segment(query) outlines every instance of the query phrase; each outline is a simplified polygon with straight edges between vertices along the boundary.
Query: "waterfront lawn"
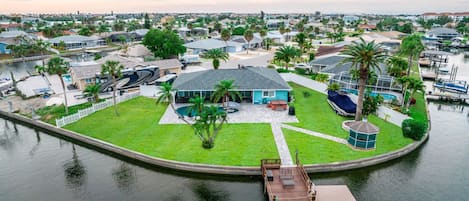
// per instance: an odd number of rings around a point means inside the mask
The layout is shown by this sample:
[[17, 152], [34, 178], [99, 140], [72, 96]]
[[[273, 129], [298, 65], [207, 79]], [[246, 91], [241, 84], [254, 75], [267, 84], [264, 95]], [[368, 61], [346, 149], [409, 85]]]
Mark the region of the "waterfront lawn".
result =
[[[380, 132], [377, 136], [377, 145], [375, 150], [366, 151], [354, 150], [350, 146], [309, 135], [287, 129], [282, 129], [292, 157], [295, 158], [295, 152], [298, 150], [300, 161], [304, 164], [314, 164], [327, 163], [352, 160], [370, 157], [386, 153], [403, 147], [413, 142], [411, 139], [405, 138], [403, 137], [399, 127], [393, 125], [387, 124], [375, 124], [382, 129], [386, 129], [392, 132]], [[375, 121], [376, 116], [369, 119]]]
[[428, 124], [427, 110], [426, 107], [426, 101], [423, 93], [419, 92], [416, 92], [413, 97], [416, 99], [416, 104], [411, 106], [409, 109], [409, 116], [416, 120], [423, 122], [427, 124]]
[[142, 97], [137, 98], [118, 104], [119, 116], [115, 116], [113, 106], [93, 114], [65, 127], [67, 129], [132, 150], [152, 156], [172, 160], [187, 162], [221, 165], [244, 166], [260, 166], [260, 159], [269, 158], [278, 158], [278, 154], [271, 130], [270, 124], [226, 124], [223, 128], [215, 141], [215, 147], [209, 150], [203, 149], [199, 139], [188, 125], [180, 124], [163, 125], [157, 124], [168, 106], [164, 105], [156, 105], [154, 99]]
[[[47, 122], [48, 123], [54, 125], [56, 124], [55, 119], [61, 118], [64, 116], [66, 116], [65, 111], [65, 107], [62, 103], [61, 105], [58, 105], [46, 106], [37, 110], [36, 113], [41, 116], [41, 121]], [[92, 106], [92, 103], [88, 102], [85, 103], [69, 107], [69, 111], [68, 115], [74, 114], [78, 112], [78, 110], [80, 110], [88, 108]]]
[[[290, 123], [290, 125], [299, 127], [322, 133], [327, 134], [341, 138], [345, 138], [348, 136], [347, 132], [342, 129], [341, 125], [343, 121], [348, 120], [353, 118], [348, 118], [337, 115], [327, 102], [327, 95], [318, 92], [294, 83], [289, 81], [289, 85], [293, 88], [294, 96], [295, 101], [294, 102], [295, 110], [299, 123]], [[304, 93], [308, 93], [310, 95], [305, 97]]]

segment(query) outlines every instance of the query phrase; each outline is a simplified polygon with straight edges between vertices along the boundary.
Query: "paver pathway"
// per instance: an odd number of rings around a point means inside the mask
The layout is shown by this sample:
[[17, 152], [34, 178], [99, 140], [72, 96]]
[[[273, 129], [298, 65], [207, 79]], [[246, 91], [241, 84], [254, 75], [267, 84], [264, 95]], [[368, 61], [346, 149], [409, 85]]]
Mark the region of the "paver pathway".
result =
[[[324, 94], [327, 94], [327, 85], [296, 74], [290, 73], [281, 73], [282, 78], [286, 81], [288, 82], [290, 81], [311, 89]], [[384, 106], [379, 106], [377, 113], [377, 116], [398, 126], [401, 127], [402, 122], [406, 119], [410, 119], [410, 117], [408, 116], [393, 110]]]
[[272, 132], [274, 136], [274, 138], [277, 148], [281, 161], [282, 166], [291, 166], [294, 164], [293, 163], [289, 149], [283, 134], [280, 123], [272, 122], [274, 123], [271, 123]]
[[313, 136], [321, 138], [332, 141], [343, 144], [347, 144], [347, 141], [344, 139], [332, 136], [325, 134], [320, 133], [305, 129], [285, 124], [281, 124], [281, 127], [284, 128], [295, 131], [299, 132]]

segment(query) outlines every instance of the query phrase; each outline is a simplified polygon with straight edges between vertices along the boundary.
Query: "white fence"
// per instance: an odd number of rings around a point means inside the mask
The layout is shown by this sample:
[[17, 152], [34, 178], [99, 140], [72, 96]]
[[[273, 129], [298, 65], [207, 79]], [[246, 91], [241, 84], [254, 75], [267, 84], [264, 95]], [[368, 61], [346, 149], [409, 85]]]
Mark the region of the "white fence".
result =
[[[102, 110], [111, 106], [113, 106], [113, 100], [111, 99], [107, 99], [106, 101], [99, 103], [94, 104], [90, 107], [85, 109], [80, 110], [76, 113], [71, 115], [65, 116], [59, 119], [56, 119], [56, 126], [58, 127], [62, 127], [77, 121], [95, 112]], [[138, 92], [134, 93], [116, 97], [116, 102], [118, 103], [126, 101], [134, 98], [140, 95]]]

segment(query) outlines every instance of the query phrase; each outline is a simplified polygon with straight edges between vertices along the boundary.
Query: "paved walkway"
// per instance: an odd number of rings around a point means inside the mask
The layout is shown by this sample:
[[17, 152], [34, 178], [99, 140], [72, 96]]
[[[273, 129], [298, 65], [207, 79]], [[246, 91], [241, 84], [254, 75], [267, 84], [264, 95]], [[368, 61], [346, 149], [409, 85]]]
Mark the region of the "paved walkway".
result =
[[[327, 85], [296, 74], [290, 73], [282, 73], [281, 75], [284, 80], [288, 82], [289, 81], [294, 82], [298, 84], [324, 94], [327, 94]], [[380, 106], [377, 112], [377, 116], [400, 127], [401, 127], [402, 122], [406, 119], [410, 119], [410, 117], [401, 113], [384, 106]]]
[[305, 129], [297, 127], [291, 126], [292, 125], [281, 124], [281, 127], [284, 128], [295, 131], [299, 132], [313, 136], [321, 138], [332, 141], [343, 144], [348, 144], [346, 140], [341, 138], [336, 137], [325, 134], [320, 133]]
[[274, 136], [274, 138], [277, 148], [281, 161], [282, 166], [291, 166], [293, 165], [293, 161], [287, 144], [282, 131], [282, 127], [280, 123], [271, 123], [272, 132]]

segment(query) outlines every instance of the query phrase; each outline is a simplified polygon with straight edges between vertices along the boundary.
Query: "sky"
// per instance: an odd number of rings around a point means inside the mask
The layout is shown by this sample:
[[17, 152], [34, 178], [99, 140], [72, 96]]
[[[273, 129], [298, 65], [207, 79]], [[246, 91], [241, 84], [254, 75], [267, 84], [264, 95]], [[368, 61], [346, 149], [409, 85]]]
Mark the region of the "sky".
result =
[[469, 11], [469, 0], [0, 0], [0, 13], [6, 14], [15, 13], [75, 13], [79, 11], [82, 13], [109, 13], [114, 10], [114, 13], [135, 12], [209, 12], [209, 13], [222, 12], [256, 13], [262, 10], [267, 13], [312, 13], [316, 11], [320, 11], [324, 13], [363, 13], [386, 14], [420, 14], [424, 12], [460, 12]]

